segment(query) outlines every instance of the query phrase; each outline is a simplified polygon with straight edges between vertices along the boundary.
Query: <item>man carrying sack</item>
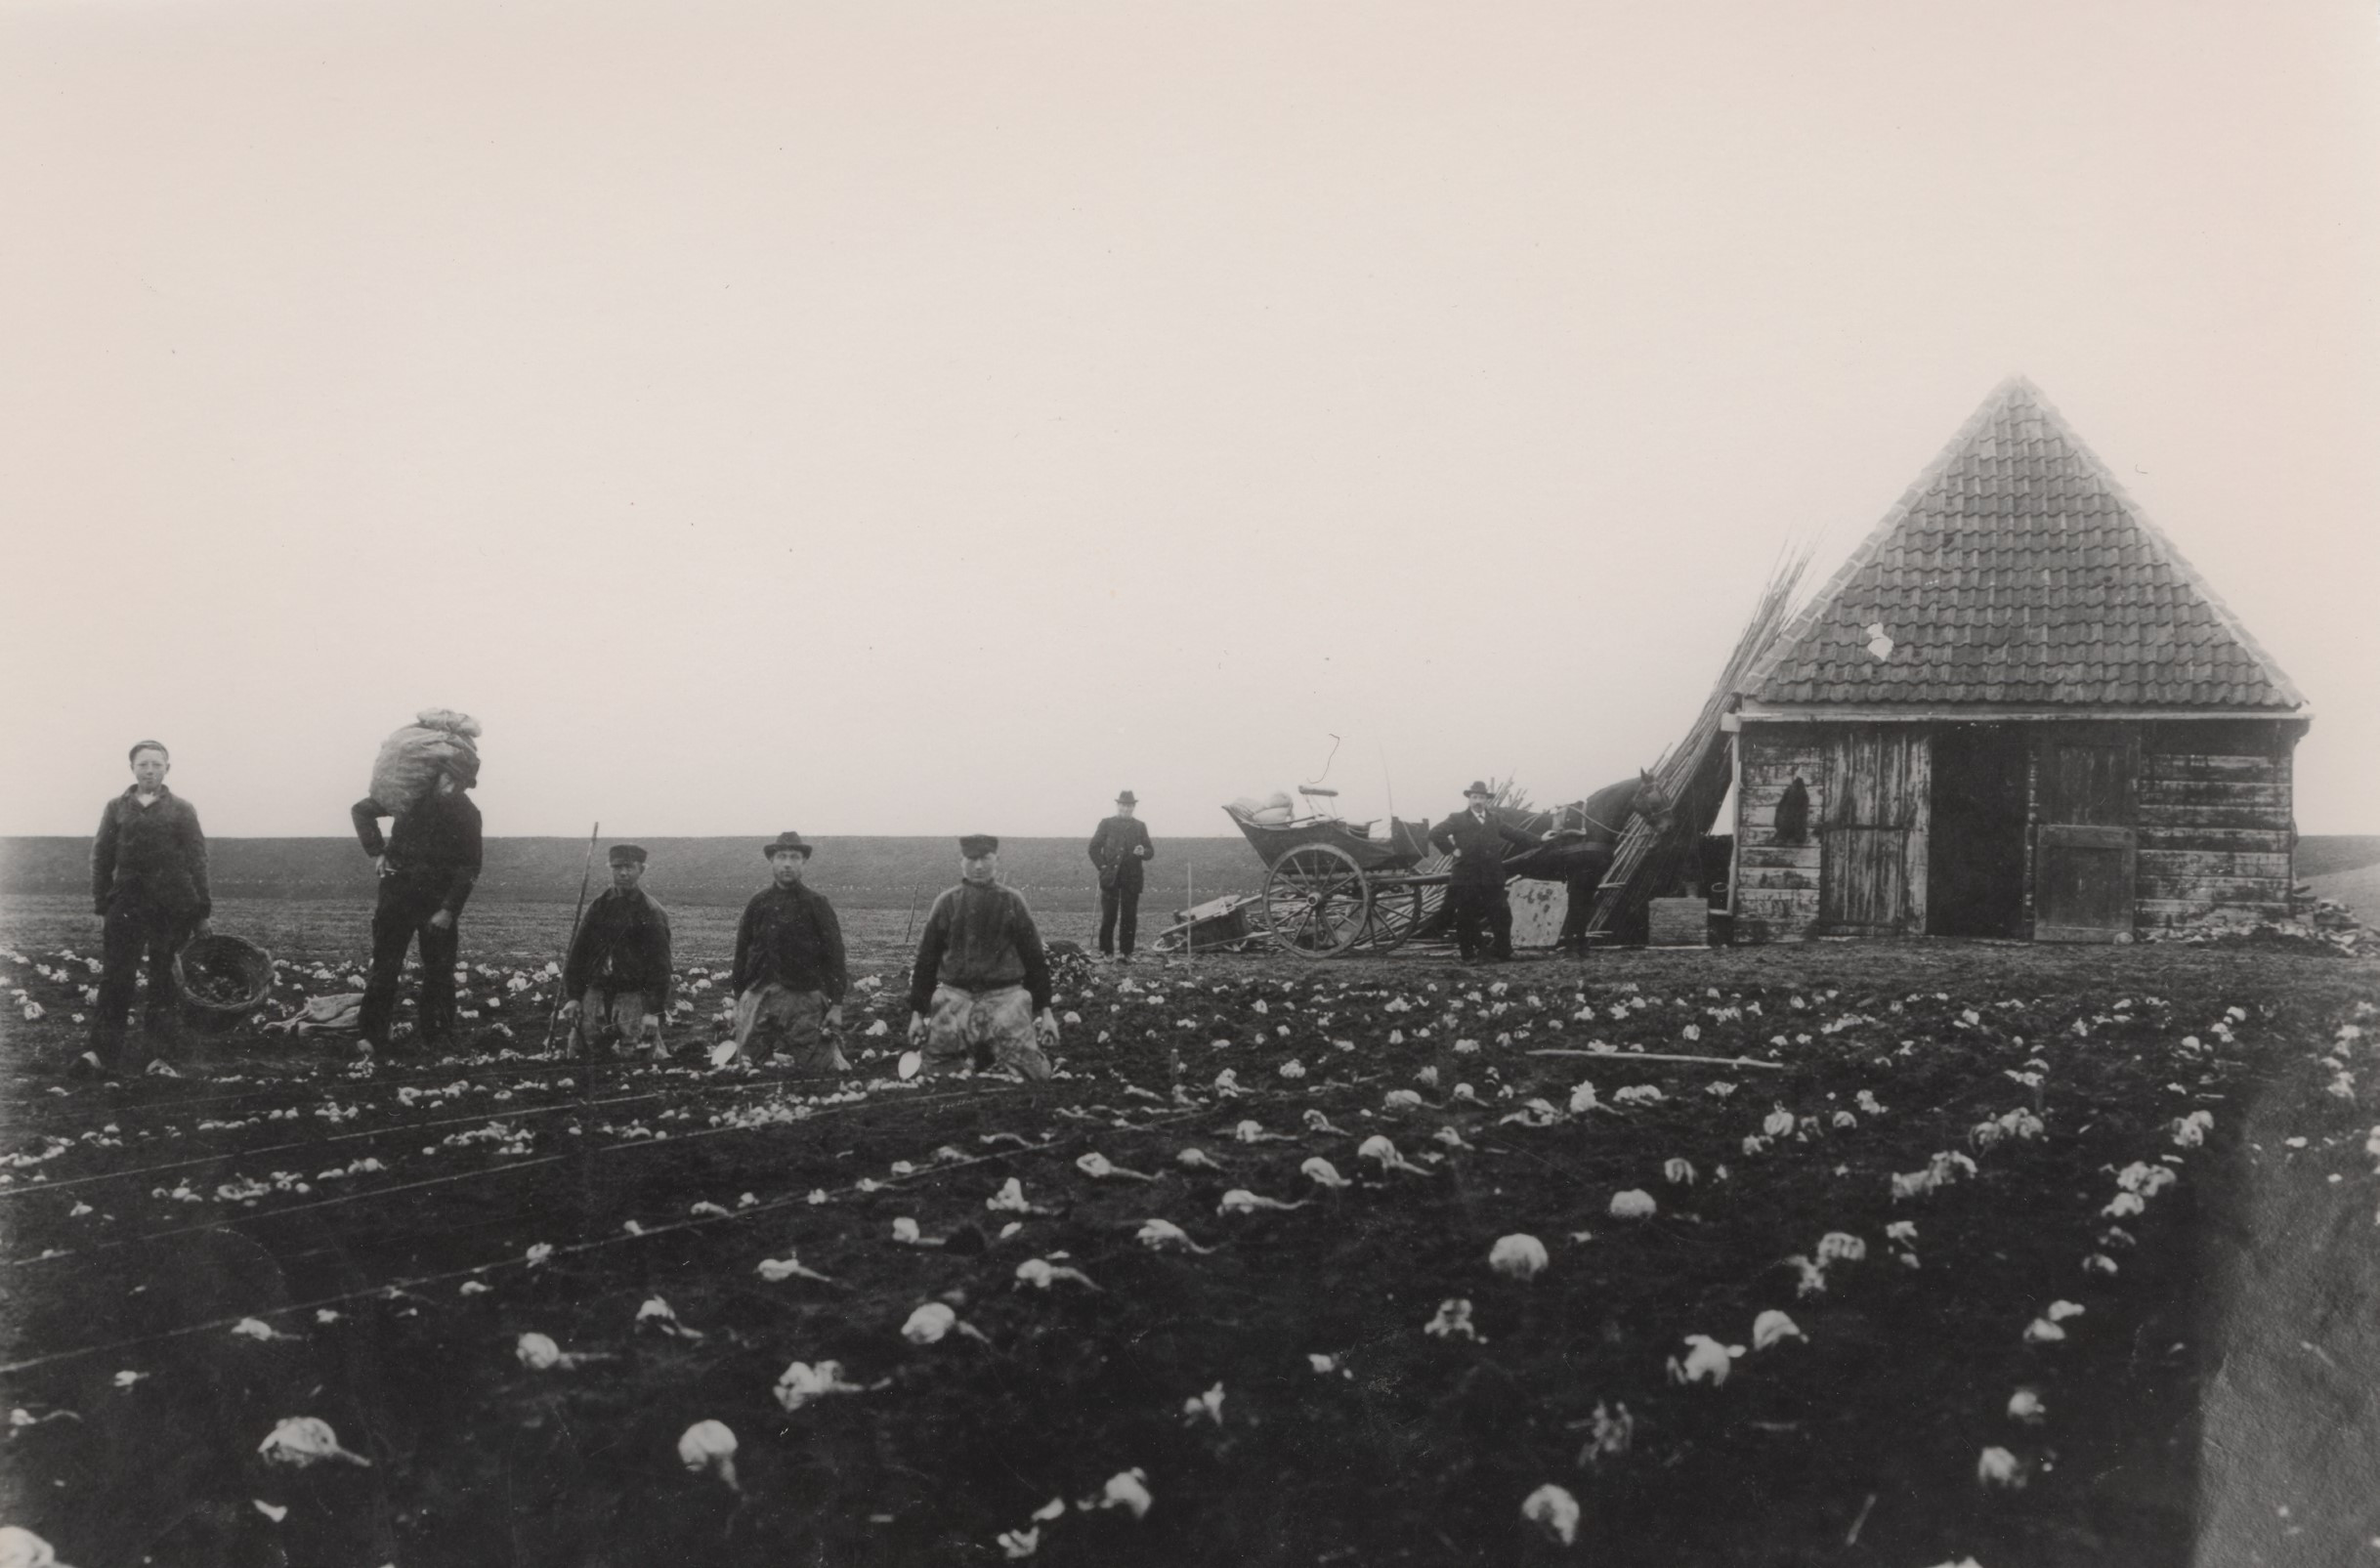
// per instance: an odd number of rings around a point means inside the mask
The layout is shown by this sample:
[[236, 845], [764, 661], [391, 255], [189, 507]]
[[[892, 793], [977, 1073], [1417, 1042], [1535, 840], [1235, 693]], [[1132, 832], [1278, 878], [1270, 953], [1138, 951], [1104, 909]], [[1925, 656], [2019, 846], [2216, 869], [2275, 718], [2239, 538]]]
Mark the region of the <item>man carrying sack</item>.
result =
[[665, 1059], [661, 1030], [669, 1008], [672, 988], [671, 930], [668, 912], [640, 888], [649, 854], [641, 845], [618, 844], [607, 851], [613, 883], [589, 908], [572, 944], [565, 968], [562, 1018], [573, 1025], [573, 1037], [581, 1055], [646, 1049], [655, 1061]]
[[1432, 847], [1455, 856], [1448, 890], [1457, 942], [1464, 962], [1479, 958], [1483, 941], [1492, 940], [1487, 961], [1502, 962], [1511, 958], [1511, 911], [1505, 893], [1506, 877], [1504, 867], [1507, 846], [1531, 847], [1536, 842], [1531, 836], [1504, 823], [1493, 809], [1494, 794], [1483, 782], [1474, 781], [1466, 791], [1467, 810], [1445, 819], [1429, 835]]
[[1044, 1047], [1054, 1046], [1060, 1031], [1052, 1008], [1052, 977], [1043, 945], [1024, 898], [998, 881], [998, 837], [975, 833], [961, 838], [962, 881], [938, 896], [925, 924], [912, 977], [908, 1040], [922, 1049], [906, 1053], [900, 1065], [902, 1077], [969, 1060], [978, 1069], [1006, 1065], [1034, 1084], [1050, 1079], [1052, 1068]]
[[92, 863], [94, 905], [104, 921], [102, 977], [91, 1022], [90, 1049], [72, 1065], [76, 1074], [111, 1075], [142, 1070], [141, 1058], [127, 1052], [128, 1019], [143, 959], [147, 960], [149, 984], [144, 1019], [144, 1049], [164, 1057], [172, 1052], [176, 989], [173, 970], [176, 954], [192, 936], [206, 931], [211, 911], [205, 840], [194, 808], [165, 786], [171, 761], [163, 743], [143, 740], [128, 752], [135, 783], [106, 805], [95, 840]]
[[797, 1073], [838, 1073], [850, 1070], [829, 1029], [840, 1029], [847, 979], [845, 950], [837, 916], [827, 899], [803, 885], [813, 847], [789, 829], [762, 848], [771, 868], [772, 884], [750, 900], [739, 924], [731, 984], [736, 996], [735, 1060], [750, 1063], [769, 1061], [782, 1049]]
[[442, 761], [430, 791], [394, 813], [394, 825], [384, 841], [377, 823], [390, 809], [370, 795], [350, 808], [360, 845], [372, 857], [380, 879], [371, 928], [372, 956], [361, 1010], [358, 1055], [390, 1049], [389, 1032], [407, 948], [418, 942], [421, 969], [418, 1041], [432, 1048], [451, 1047], [456, 1024], [454, 969], [459, 949], [458, 921], [483, 865], [483, 820], [467, 792], [478, 781], [480, 764], [476, 752], [459, 751]]
[[1116, 797], [1117, 812], [1099, 824], [1088, 845], [1089, 858], [1097, 869], [1100, 892], [1100, 914], [1097, 943], [1101, 954], [1130, 959], [1135, 947], [1137, 904], [1144, 888], [1144, 864], [1155, 855], [1147, 827], [1135, 819], [1136, 797], [1128, 788]]

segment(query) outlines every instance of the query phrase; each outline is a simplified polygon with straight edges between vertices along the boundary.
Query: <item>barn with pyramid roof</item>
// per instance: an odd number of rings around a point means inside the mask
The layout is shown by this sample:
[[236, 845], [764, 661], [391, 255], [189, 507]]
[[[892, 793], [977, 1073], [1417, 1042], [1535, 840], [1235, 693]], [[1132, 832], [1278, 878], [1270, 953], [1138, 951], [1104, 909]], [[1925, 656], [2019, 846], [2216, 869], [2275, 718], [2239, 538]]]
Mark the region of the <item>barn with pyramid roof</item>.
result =
[[2033, 386], [2015, 378], [1995, 391], [1820, 592], [1794, 617], [1733, 694], [1736, 816], [1730, 907], [1737, 940], [1920, 934], [2121, 942], [2146, 932], [2284, 913], [2293, 880], [2292, 755], [2312, 717], [2302, 695]]

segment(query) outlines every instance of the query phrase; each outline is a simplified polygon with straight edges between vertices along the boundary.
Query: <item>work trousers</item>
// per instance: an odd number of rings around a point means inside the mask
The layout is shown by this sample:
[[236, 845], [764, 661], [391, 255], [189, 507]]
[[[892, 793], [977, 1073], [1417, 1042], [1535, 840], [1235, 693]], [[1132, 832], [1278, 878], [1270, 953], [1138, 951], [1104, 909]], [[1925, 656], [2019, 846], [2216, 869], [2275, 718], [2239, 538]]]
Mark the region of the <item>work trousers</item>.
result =
[[372, 922], [372, 958], [360, 1014], [360, 1031], [363, 1040], [385, 1046], [406, 951], [417, 943], [421, 966], [418, 1038], [426, 1040], [453, 1038], [456, 1017], [454, 970], [459, 945], [459, 917], [443, 932], [428, 922], [443, 907], [449, 880], [444, 872], [431, 878], [399, 871], [381, 878]]
[[1457, 944], [1464, 959], [1477, 957], [1482, 946], [1492, 942], [1491, 954], [1498, 958], [1510, 958], [1512, 917], [1506, 892], [1501, 884], [1453, 884], [1449, 888]]
[[1127, 956], [1134, 952], [1136, 937], [1137, 906], [1141, 893], [1140, 885], [1123, 886], [1121, 880], [1117, 887], [1102, 887], [1100, 894], [1100, 917], [1097, 942], [1100, 953], [1111, 955], [1119, 952]]
[[1566, 908], [1557, 945], [1567, 947], [1584, 947], [1594, 906], [1602, 878], [1602, 871], [1597, 871], [1569, 878], [1566, 885]]
[[153, 1052], [171, 1037], [177, 993], [173, 977], [174, 957], [195, 928], [196, 917], [186, 911], [154, 907], [133, 893], [112, 896], [104, 917], [102, 972], [91, 1029], [91, 1049], [110, 1068], [138, 1069], [143, 1062], [126, 1054], [129, 1015], [143, 959], [147, 962], [149, 985], [144, 1014], [145, 1050]]
[[825, 1021], [830, 1006], [823, 992], [793, 990], [781, 983], [771, 982], [747, 988], [737, 1000], [734, 1026], [737, 1059], [757, 1064], [773, 1060], [782, 1052], [796, 1073], [842, 1073], [851, 1069]]
[[[664, 1059], [666, 1052], [659, 1031], [660, 1017], [648, 1009], [642, 990], [607, 992], [598, 986], [590, 986], [579, 998], [580, 1010], [573, 1031], [580, 1054], [590, 1056], [618, 1050], [629, 1054], [648, 1049], [656, 1060]], [[657, 1027], [650, 1048], [645, 1044], [645, 1026], [650, 1017]]]
[[933, 995], [923, 1054], [925, 1066], [954, 1066], [963, 1059], [980, 1068], [1005, 1065], [1033, 1083], [1051, 1078], [1052, 1065], [1037, 1039], [1031, 996], [1020, 985], [974, 992], [940, 984]]

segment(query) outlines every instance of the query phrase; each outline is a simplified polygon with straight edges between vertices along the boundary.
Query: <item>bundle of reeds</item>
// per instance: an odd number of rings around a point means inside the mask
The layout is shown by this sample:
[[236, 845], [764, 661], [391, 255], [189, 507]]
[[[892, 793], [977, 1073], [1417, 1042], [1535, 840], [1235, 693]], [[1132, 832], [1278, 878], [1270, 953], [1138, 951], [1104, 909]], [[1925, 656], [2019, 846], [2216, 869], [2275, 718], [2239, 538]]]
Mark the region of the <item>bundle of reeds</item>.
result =
[[1702, 837], [1709, 831], [1729, 786], [1732, 771], [1731, 742], [1720, 727], [1730, 699], [1786, 625], [1795, 595], [1813, 552], [1809, 544], [1793, 544], [1782, 551], [1730, 656], [1683, 742], [1670, 751], [1652, 772], [1678, 805], [1666, 832], [1656, 832], [1642, 817], [1631, 820], [1598, 891], [1588, 928], [1591, 936], [1606, 939], [1635, 935], [1642, 929], [1648, 901], [1677, 885], [1696, 863]]

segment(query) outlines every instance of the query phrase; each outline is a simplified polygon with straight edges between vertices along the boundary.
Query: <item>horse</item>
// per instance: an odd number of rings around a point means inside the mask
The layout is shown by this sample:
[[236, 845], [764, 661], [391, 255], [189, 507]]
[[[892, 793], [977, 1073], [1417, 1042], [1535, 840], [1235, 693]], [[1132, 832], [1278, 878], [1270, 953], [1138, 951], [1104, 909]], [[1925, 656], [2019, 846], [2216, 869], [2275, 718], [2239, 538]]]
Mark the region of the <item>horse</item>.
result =
[[1646, 769], [1605, 786], [1584, 798], [1538, 815], [1520, 826], [1541, 835], [1541, 845], [1507, 861], [1512, 874], [1535, 879], [1566, 881], [1568, 894], [1566, 913], [1557, 947], [1582, 947], [1596, 893], [1633, 816], [1642, 816], [1658, 833], [1667, 833], [1676, 819], [1678, 802]]

